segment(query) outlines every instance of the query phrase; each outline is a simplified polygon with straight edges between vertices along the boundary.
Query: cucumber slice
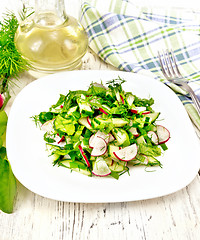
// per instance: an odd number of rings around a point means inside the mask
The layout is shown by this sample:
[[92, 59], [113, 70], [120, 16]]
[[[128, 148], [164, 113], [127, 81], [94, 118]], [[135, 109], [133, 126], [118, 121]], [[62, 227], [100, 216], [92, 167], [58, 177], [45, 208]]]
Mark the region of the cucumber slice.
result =
[[151, 113], [145, 114], [145, 117], [149, 117], [150, 119], [149, 123], [150, 122], [151, 123], [155, 122], [155, 120], [159, 117], [160, 113], [161, 112], [155, 112]]
[[116, 156], [112, 153], [119, 150], [120, 148], [117, 146], [110, 144], [112, 145], [108, 145], [108, 152], [110, 157], [116, 161], [120, 161], [115, 157]]
[[112, 120], [110, 119], [100, 118], [96, 118], [96, 121], [100, 123], [101, 124], [108, 124], [112, 123]]
[[109, 166], [110, 170], [116, 172], [120, 172], [124, 171], [126, 166], [126, 162], [119, 162], [113, 161], [112, 165]]
[[142, 144], [140, 143], [145, 144], [146, 144], [146, 142], [143, 135], [142, 135], [136, 139], [137, 143], [138, 144]]
[[69, 115], [76, 111], [77, 110], [77, 106], [73, 106], [75, 107], [72, 107], [68, 110], [67, 115]]
[[115, 128], [116, 127], [122, 127], [129, 123], [129, 121], [121, 118], [112, 118], [112, 122]]
[[92, 111], [90, 104], [87, 102], [82, 101], [78, 101], [78, 105], [79, 107], [80, 113], [84, 112], [84, 113], [88, 114], [88, 115], [93, 113], [93, 109]]
[[106, 158], [104, 158], [104, 159], [109, 167], [113, 164], [113, 162], [112, 158], [108, 157]]
[[[93, 129], [97, 129], [100, 124], [100, 123], [97, 119], [97, 118], [95, 118], [91, 120], [91, 125]], [[99, 119], [100, 118], [98, 118], [98, 119]]]
[[153, 166], [161, 166], [160, 160], [159, 162], [156, 158], [155, 158], [151, 156], [147, 156], [148, 158], [148, 165]]
[[53, 162], [59, 160], [60, 156], [61, 155], [55, 154], [51, 154], [49, 157], [49, 159]]
[[115, 127], [112, 131], [114, 136], [116, 139], [116, 145], [119, 146], [129, 146], [130, 144], [130, 142], [128, 134], [124, 129], [116, 128]]
[[95, 161], [96, 159], [96, 157], [92, 156], [90, 156], [90, 161]]
[[47, 151], [51, 154], [52, 153], [56, 150], [60, 150], [60, 147], [56, 145], [52, 144], [46, 143], [46, 147]]
[[[61, 161], [60, 164], [62, 166], [70, 169], [74, 171], [78, 172], [87, 176], [92, 176], [92, 175], [89, 169], [85, 167], [86, 166], [82, 163], [77, 161], [67, 160], [63, 160], [65, 161]], [[73, 167], [71, 163], [72, 163], [76, 165], [76, 163], [79, 167], [80, 168], [76, 167]], [[83, 169], [81, 168], [82, 166], [83, 168]]]
[[107, 112], [109, 113], [110, 109], [111, 111], [110, 107], [104, 104], [101, 106], [102, 108], [103, 109]]

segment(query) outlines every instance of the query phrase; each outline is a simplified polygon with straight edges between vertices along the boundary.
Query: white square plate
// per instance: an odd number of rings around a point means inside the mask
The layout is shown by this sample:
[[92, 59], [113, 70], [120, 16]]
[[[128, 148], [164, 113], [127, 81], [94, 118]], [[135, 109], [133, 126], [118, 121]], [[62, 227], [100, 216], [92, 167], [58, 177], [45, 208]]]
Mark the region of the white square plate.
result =
[[[176, 95], [166, 86], [162, 83], [155, 80], [138, 74], [116, 71], [74, 71], [70, 72], [63, 72], [38, 79], [27, 86], [19, 93], [14, 102], [9, 115], [7, 130], [7, 152], [10, 163], [15, 176], [23, 185], [33, 192], [45, 197], [57, 200], [72, 202], [85, 202], [89, 203], [130, 201], [154, 198], [172, 193], [183, 188], [191, 182], [198, 172], [200, 165], [200, 146], [199, 141], [195, 133], [191, 122], [182, 104]], [[119, 76], [127, 81], [123, 85], [123, 90], [132, 92], [136, 95], [143, 98], [153, 97], [155, 101], [153, 109], [161, 112], [160, 120], [163, 125], [169, 129], [171, 137], [167, 143], [168, 149], [159, 159], [164, 167], [157, 168], [152, 171], [149, 167], [147, 172], [144, 167], [132, 167], [130, 171], [130, 175], [126, 174], [122, 175], [118, 180], [108, 177], [103, 178], [97, 177], [88, 177], [61, 167], [53, 166], [48, 157], [43, 139], [43, 134], [39, 128], [36, 128], [34, 121], [31, 117], [38, 114], [42, 111], [48, 111], [49, 107], [57, 102], [60, 94], [67, 94], [69, 90], [87, 89], [91, 82], [106, 82]]]

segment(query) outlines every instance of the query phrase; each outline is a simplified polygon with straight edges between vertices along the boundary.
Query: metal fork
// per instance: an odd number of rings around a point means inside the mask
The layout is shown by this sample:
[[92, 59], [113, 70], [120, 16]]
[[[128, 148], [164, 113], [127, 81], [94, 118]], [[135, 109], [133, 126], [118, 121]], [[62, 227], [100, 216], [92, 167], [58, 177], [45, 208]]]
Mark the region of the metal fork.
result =
[[160, 54], [160, 52], [158, 52], [158, 56], [162, 72], [163, 72], [163, 74], [168, 81], [173, 83], [179, 86], [188, 92], [190, 96], [196, 107], [198, 113], [200, 116], [200, 103], [197, 97], [192, 89], [188, 84], [187, 82], [188, 82], [181, 74], [178, 68], [173, 51], [169, 52], [169, 50], [165, 51], [167, 52], [163, 52], [163, 54]]

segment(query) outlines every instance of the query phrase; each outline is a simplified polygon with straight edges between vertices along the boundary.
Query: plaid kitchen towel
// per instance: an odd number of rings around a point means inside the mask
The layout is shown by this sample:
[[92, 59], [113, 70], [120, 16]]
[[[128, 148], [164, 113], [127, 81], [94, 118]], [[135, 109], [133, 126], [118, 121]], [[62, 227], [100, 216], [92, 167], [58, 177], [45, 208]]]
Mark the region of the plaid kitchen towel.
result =
[[[80, 19], [89, 37], [89, 47], [102, 59], [106, 62], [116, 67], [120, 70], [126, 71], [137, 72], [153, 76], [154, 78], [169, 84], [165, 79], [162, 74], [158, 60], [158, 51], [169, 49], [174, 51], [182, 75], [190, 81], [190, 85], [193, 89], [200, 99], [200, 13], [184, 10], [184, 11], [169, 9], [155, 9], [144, 7], [138, 7], [128, 0], [86, 0], [82, 2], [81, 15]], [[171, 87], [176, 91], [178, 96], [183, 103], [188, 113], [196, 127], [200, 130], [200, 119], [190, 99], [184, 92], [172, 85]]]

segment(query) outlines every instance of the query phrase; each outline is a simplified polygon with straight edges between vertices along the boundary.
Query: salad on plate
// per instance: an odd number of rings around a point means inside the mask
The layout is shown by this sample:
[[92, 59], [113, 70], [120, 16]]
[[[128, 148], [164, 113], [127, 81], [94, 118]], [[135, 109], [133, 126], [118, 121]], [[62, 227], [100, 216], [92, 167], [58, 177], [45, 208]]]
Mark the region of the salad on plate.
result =
[[129, 173], [130, 167], [141, 165], [147, 167], [156, 166], [163, 167], [158, 157], [167, 149], [166, 143], [170, 138], [170, 133], [167, 128], [157, 123], [157, 120], [161, 113], [153, 110], [152, 106], [154, 102], [153, 98], [147, 99], [143, 99], [135, 95], [131, 92], [125, 92], [122, 87], [124, 80], [119, 77], [107, 82], [105, 87], [102, 83], [92, 82], [87, 90], [70, 91], [67, 95], [60, 94], [58, 101], [50, 107], [48, 111], [42, 112], [37, 115], [33, 116], [37, 126], [39, 125], [44, 133], [44, 137], [49, 155], [54, 165], [62, 166], [89, 176], [97, 176], [104, 177], [108, 175], [117, 179], [124, 173]]

